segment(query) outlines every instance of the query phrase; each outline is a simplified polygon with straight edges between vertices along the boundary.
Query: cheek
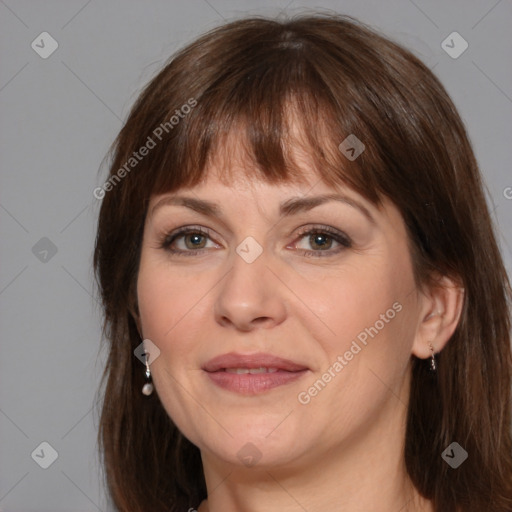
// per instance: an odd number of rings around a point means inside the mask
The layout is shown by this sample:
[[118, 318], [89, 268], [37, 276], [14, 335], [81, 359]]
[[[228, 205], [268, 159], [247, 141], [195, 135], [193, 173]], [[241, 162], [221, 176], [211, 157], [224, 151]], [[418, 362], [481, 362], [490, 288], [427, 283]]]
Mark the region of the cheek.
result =
[[311, 281], [303, 282], [298, 281], [295, 290], [298, 297], [304, 297], [303, 303], [311, 313], [306, 316], [310, 319], [310, 329], [315, 322], [318, 326], [317, 333], [322, 333], [321, 337], [330, 351], [337, 351], [346, 348], [361, 333], [360, 339], [364, 341], [366, 329], [370, 329], [377, 323], [377, 329], [380, 333], [388, 330], [397, 313], [392, 304], [402, 301], [403, 295], [403, 287], [400, 280], [395, 277], [389, 270], [375, 264], [355, 269], [351, 268], [332, 274], [327, 278], [317, 282]]
[[[171, 329], [175, 320], [177, 302], [174, 298], [180, 292], [174, 288], [169, 288], [166, 283], [165, 276], [146, 265], [141, 265], [137, 285], [137, 290], [139, 309], [144, 337], [154, 340], [162, 338], [167, 330]], [[175, 289], [172, 294], [169, 289]]]
[[188, 431], [187, 426], [194, 424], [194, 417], [191, 413], [190, 396], [200, 396], [200, 392], [194, 389], [188, 380], [197, 370], [197, 346], [194, 350], [196, 340], [200, 338], [202, 323], [197, 318], [205, 314], [205, 304], [200, 300], [205, 294], [205, 284], [191, 276], [177, 275], [176, 271], [171, 272], [168, 266], [142, 258], [137, 285], [137, 289], [143, 336], [151, 340], [160, 349], [160, 357], [155, 360], [151, 367], [152, 378], [159, 396], [165, 409], [182, 431]]
[[215, 288], [215, 280], [209, 278], [205, 272], [188, 272], [183, 269], [170, 268], [166, 263], [142, 258], [137, 285], [139, 307], [143, 336], [151, 340], [160, 349], [160, 356], [151, 367], [152, 377], [157, 391], [169, 415], [184, 428], [189, 420], [183, 420], [190, 412], [190, 396], [185, 389], [194, 396], [201, 396], [201, 391], [196, 388], [197, 382], [195, 378], [200, 360], [205, 348], [201, 341], [205, 338], [205, 331], [209, 332], [205, 322], [212, 314], [211, 297], [209, 293]]
[[407, 255], [390, 254], [385, 257], [368, 258], [366, 264], [345, 269], [314, 285], [304, 283], [298, 293], [307, 298], [308, 305], [315, 314], [307, 314], [308, 329], [322, 345], [325, 357], [321, 369], [331, 391], [324, 394], [318, 402], [326, 406], [334, 401], [338, 403], [342, 402], [352, 410], [358, 410], [383, 399], [390, 389], [398, 389], [408, 367], [415, 326], [414, 319], [414, 282]]
[[391, 404], [400, 409], [406, 401], [403, 391], [407, 388], [406, 381], [410, 355], [410, 343], [415, 329], [407, 312], [412, 308], [408, 300], [397, 300], [401, 294], [391, 286], [376, 289], [372, 286], [363, 287], [361, 281], [353, 282], [353, 287], [347, 287], [345, 293], [338, 293], [337, 307], [325, 308], [325, 322], [334, 333], [322, 339], [325, 360], [319, 373], [304, 385], [299, 401], [311, 417], [321, 418], [333, 427], [333, 437], [338, 432], [349, 432], [374, 422], [387, 403]]
[[191, 276], [178, 275], [176, 270], [171, 271], [168, 266], [159, 261], [154, 262], [149, 258], [142, 257], [137, 284], [137, 293], [142, 326], [145, 337], [163, 340], [172, 338], [172, 334], [179, 328], [180, 323], [186, 322], [188, 315], [193, 314], [194, 306], [198, 305], [201, 297], [204, 293], [203, 289], [205, 285], [201, 280]]

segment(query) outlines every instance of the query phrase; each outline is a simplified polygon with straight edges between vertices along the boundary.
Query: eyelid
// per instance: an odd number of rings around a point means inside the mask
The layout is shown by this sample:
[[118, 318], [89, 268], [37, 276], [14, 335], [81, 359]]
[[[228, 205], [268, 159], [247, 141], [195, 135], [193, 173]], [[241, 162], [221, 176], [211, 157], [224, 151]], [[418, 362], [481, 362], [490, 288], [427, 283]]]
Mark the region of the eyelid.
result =
[[[327, 225], [308, 225], [299, 230], [293, 243], [295, 250], [301, 251], [304, 256], [312, 257], [325, 257], [338, 255], [342, 251], [352, 247], [352, 239], [345, 233], [337, 229]], [[299, 249], [294, 246], [307, 235], [311, 236], [314, 233], [326, 234], [340, 246], [336, 249], [332, 250], [331, 249], [325, 250], [313, 250]]]
[[204, 250], [206, 248], [201, 248], [194, 250], [185, 251], [180, 249], [174, 250], [170, 248], [171, 244], [175, 242], [176, 240], [189, 234], [199, 233], [215, 243], [212, 237], [212, 230], [198, 225], [186, 225], [188, 226], [183, 226], [169, 232], [165, 232], [158, 237], [158, 247], [174, 254], [186, 254], [188, 255], [195, 254]]
[[313, 232], [323, 232], [335, 235], [346, 238], [348, 242], [351, 239], [345, 233], [338, 229], [332, 227], [328, 225], [318, 224], [313, 225], [309, 224], [301, 227], [298, 232], [296, 236], [301, 236], [308, 233]]

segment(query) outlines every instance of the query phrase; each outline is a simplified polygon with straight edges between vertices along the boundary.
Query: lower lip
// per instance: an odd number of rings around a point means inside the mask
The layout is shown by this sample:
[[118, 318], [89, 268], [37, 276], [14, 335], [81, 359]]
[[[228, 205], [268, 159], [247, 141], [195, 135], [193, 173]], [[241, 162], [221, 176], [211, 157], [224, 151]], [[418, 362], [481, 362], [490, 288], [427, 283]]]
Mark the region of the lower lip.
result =
[[293, 382], [297, 380], [307, 373], [308, 370], [293, 372], [278, 370], [277, 372], [271, 373], [266, 373], [252, 374], [248, 373], [242, 374], [229, 373], [224, 371], [210, 372], [206, 372], [208, 376], [214, 383], [220, 387], [240, 394], [253, 395]]

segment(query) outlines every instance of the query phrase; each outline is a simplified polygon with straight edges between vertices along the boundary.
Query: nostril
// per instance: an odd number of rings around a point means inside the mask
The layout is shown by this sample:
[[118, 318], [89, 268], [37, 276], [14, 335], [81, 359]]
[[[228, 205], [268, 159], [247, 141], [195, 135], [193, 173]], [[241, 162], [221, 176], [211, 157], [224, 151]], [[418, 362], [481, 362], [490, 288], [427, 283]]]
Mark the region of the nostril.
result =
[[256, 324], [260, 324], [265, 323], [271, 320], [271, 318], [269, 317], [263, 316], [261, 317], [256, 318], [250, 323]]

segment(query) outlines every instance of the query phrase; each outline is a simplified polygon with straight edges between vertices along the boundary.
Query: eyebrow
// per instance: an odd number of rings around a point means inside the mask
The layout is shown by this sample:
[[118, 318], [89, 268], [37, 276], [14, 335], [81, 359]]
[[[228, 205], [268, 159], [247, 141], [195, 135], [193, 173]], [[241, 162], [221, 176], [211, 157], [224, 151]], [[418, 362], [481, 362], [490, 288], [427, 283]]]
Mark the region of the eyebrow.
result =
[[[280, 217], [291, 216], [302, 212], [307, 211], [331, 201], [337, 201], [348, 205], [359, 211], [373, 224], [375, 224], [375, 220], [367, 208], [358, 201], [345, 195], [335, 194], [326, 194], [318, 196], [292, 198], [280, 203], [279, 212]], [[178, 206], [182, 206], [193, 210], [203, 215], [213, 217], [222, 218], [222, 210], [218, 204], [207, 200], [184, 196], [170, 196], [162, 199], [155, 204], [151, 211], [151, 216], [162, 207], [171, 205]]]

